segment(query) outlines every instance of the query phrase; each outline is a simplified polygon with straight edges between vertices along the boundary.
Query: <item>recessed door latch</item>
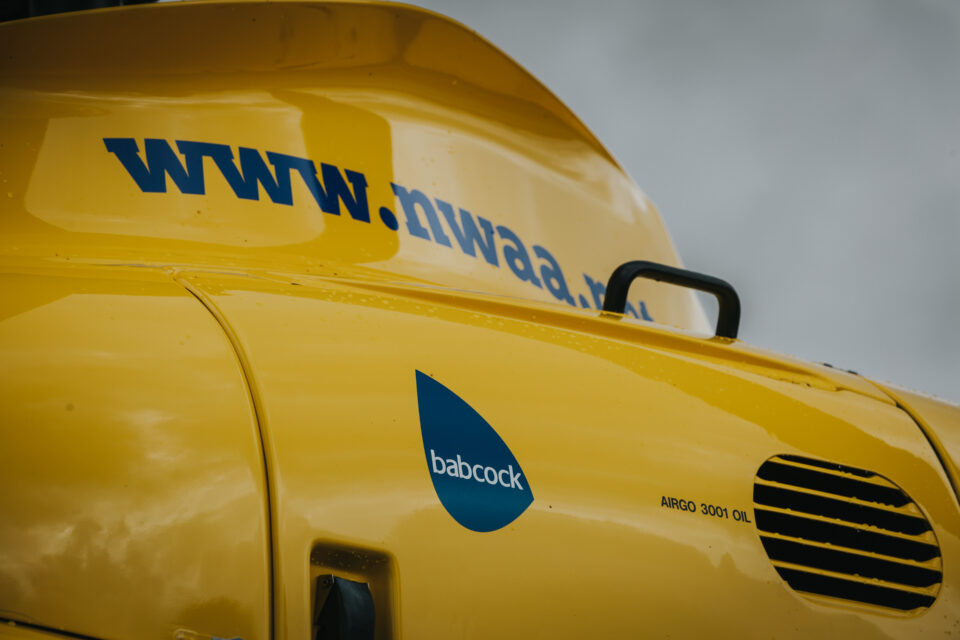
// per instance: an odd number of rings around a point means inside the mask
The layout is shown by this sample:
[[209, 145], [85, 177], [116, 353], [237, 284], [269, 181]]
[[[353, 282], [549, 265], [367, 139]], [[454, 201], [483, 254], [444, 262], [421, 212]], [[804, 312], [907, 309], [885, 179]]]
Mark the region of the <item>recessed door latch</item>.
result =
[[373, 598], [368, 583], [358, 582], [328, 574], [317, 576], [314, 612], [314, 640], [374, 640], [375, 620], [375, 610]]

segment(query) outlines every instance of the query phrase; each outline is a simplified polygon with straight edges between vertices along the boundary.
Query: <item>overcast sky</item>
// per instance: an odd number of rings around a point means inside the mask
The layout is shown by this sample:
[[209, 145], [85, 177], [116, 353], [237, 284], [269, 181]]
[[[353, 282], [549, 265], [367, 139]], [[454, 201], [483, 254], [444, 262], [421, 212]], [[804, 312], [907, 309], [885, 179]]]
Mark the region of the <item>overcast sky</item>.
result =
[[730, 0], [534, 1], [421, 0], [414, 3], [458, 19], [500, 47], [551, 88], [590, 127], [661, 210], [687, 267], [728, 279], [739, 290], [744, 308], [741, 338], [759, 346], [850, 369], [960, 402], [960, 117], [960, 2], [953, 0], [807, 0], [803, 2]]

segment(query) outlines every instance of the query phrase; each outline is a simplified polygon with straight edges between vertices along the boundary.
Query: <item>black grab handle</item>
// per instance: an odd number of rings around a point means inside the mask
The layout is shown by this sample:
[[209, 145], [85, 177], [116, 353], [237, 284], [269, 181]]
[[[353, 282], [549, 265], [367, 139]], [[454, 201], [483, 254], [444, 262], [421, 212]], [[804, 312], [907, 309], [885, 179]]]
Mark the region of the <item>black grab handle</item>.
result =
[[740, 303], [738, 295], [732, 286], [725, 281], [711, 276], [648, 261], [632, 261], [620, 265], [612, 274], [607, 284], [603, 307], [603, 311], [624, 314], [626, 307], [628, 290], [633, 280], [639, 277], [670, 283], [710, 293], [718, 299], [719, 307], [716, 335], [721, 337], [736, 338], [738, 333], [740, 314]]

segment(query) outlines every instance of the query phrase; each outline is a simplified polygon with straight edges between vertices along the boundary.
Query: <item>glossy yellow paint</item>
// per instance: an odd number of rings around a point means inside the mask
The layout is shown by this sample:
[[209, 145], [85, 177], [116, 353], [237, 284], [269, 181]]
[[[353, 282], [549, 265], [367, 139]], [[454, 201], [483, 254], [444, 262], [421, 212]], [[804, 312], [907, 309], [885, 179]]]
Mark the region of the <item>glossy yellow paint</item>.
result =
[[930, 441], [947, 470], [956, 494], [960, 501], [960, 407], [941, 399], [920, 393], [886, 385], [884, 389], [892, 398], [910, 414]]
[[266, 496], [259, 439], [244, 381], [233, 351], [213, 318], [163, 272], [74, 266], [4, 269], [1, 276], [4, 302], [0, 314], [0, 410], [3, 439], [0, 456], [0, 605], [3, 617], [102, 637], [167, 638], [182, 627], [225, 637], [266, 638], [269, 622], [269, 561], [267, 545]]
[[[546, 247], [565, 268], [574, 304], [599, 307], [583, 276], [603, 282], [618, 263], [639, 257], [678, 265], [679, 260], [655, 209], [577, 119], [543, 87], [506, 57], [457, 24], [414, 8], [389, 4], [227, 3], [139, 7], [84, 16], [70, 14], [0, 26], [3, 117], [11, 133], [0, 153], [0, 173], [8, 199], [0, 233], [4, 253], [46, 255], [52, 243], [60, 256], [84, 259], [246, 266], [314, 272], [336, 264], [339, 268], [538, 300], [555, 300], [544, 287], [517, 279], [501, 256], [499, 267], [461, 252], [451, 231], [445, 231], [449, 246], [390, 229], [378, 218], [383, 205], [405, 220], [390, 184], [421, 192], [516, 232], [533, 258], [534, 245]], [[203, 196], [166, 193], [142, 193], [102, 140], [115, 137], [148, 138], [210, 142], [298, 156], [366, 175], [371, 223], [322, 212], [301, 180], [292, 180], [293, 207], [237, 197], [208, 158]], [[705, 332], [702, 312], [689, 290], [638, 284], [637, 288], [659, 322]], [[230, 35], [227, 43], [211, 36], [211, 28]], [[60, 47], [36, 47], [37, 42], [62, 42]], [[421, 223], [432, 231], [420, 209]]]
[[34, 629], [11, 622], [4, 624], [0, 624], [0, 637], [4, 640], [55, 640], [62, 639], [64, 636], [46, 631]]
[[[958, 570], [960, 519], [942, 467], [909, 417], [893, 405], [850, 392], [797, 384], [737, 367], [740, 347], [727, 344], [728, 364], [695, 357], [704, 342], [674, 334], [618, 325], [604, 319], [515, 317], [461, 305], [453, 296], [445, 304], [328, 280], [288, 282], [204, 274], [180, 274], [231, 322], [261, 399], [275, 492], [278, 610], [283, 638], [306, 637], [311, 599], [307, 559], [315, 549], [335, 546], [388, 556], [395, 567], [398, 610], [390, 611], [403, 637], [491, 637], [507, 628], [517, 637], [635, 636], [642, 633], [693, 638], [721, 628], [730, 636], [920, 637], [948, 628], [958, 609], [956, 587], [947, 582], [935, 606], [918, 618], [813, 604], [786, 590], [760, 546], [753, 525], [661, 508], [663, 495], [751, 510], [754, 474], [761, 462], [778, 453], [798, 453], [883, 470], [919, 502], [936, 525], [948, 576]], [[457, 525], [437, 502], [423, 457], [414, 386], [414, 370], [426, 371], [465, 396], [497, 430], [522, 462], [537, 499], [527, 513], [501, 531], [478, 535]]]
[[[637, 258], [680, 264], [658, 214], [585, 127], [525, 71], [463, 27], [418, 9], [377, 3], [221, 2], [137, 7], [0, 24], [0, 430], [0, 617], [99, 638], [241, 638], [297, 640], [310, 637], [313, 578], [326, 572], [371, 582], [378, 611], [378, 637], [774, 637], [915, 638], [955, 631], [960, 615], [960, 512], [938, 452], [898, 403], [914, 407], [936, 429], [958, 423], [956, 411], [891, 394], [856, 376], [777, 356], [735, 341], [704, 337], [703, 313], [689, 291], [641, 283], [634, 290], [658, 325], [600, 313], [584, 275], [603, 281], [618, 263]], [[663, 508], [664, 495], [751, 512], [754, 476], [765, 459], [790, 452], [874, 470], [904, 488], [932, 523], [942, 551], [944, 581], [933, 607], [916, 615], [810, 600], [789, 589], [768, 560], [753, 524]], [[415, 378], [419, 369], [465, 398], [498, 431], [522, 464], [536, 499], [522, 516], [498, 532], [469, 532], [444, 511], [432, 486], [420, 435]], [[237, 161], [245, 149], [285, 154], [365, 175], [370, 222], [322, 210], [304, 182], [292, 181], [292, 204], [240, 197], [208, 156], [203, 193], [185, 193], [167, 177], [165, 193], [142, 191], [104, 138], [153, 139], [227, 144]], [[498, 264], [461, 249], [441, 202], [491, 222]], [[423, 191], [439, 220], [435, 227], [420, 204], [426, 239], [413, 233], [394, 185]], [[522, 239], [541, 286], [516, 276], [507, 252], [509, 230]], [[551, 295], [540, 246], [565, 272], [572, 306]], [[46, 634], [0, 624], [0, 639], [29, 640]], [[938, 451], [952, 474], [953, 440]], [[378, 215], [382, 206], [397, 215], [398, 231]]]

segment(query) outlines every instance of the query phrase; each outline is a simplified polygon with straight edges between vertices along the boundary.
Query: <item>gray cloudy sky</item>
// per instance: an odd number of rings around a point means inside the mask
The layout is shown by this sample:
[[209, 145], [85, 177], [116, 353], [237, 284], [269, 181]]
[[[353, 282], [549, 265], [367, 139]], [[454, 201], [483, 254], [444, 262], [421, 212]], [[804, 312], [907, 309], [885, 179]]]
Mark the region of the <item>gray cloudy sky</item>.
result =
[[803, 2], [736, 0], [530, 1], [423, 0], [412, 2], [460, 20], [520, 62], [566, 102], [599, 137], [661, 210], [687, 267], [725, 278], [737, 287], [744, 305], [741, 338], [759, 346], [860, 371], [865, 375], [960, 401], [960, 143], [960, 3], [955, 0], [807, 0]]

